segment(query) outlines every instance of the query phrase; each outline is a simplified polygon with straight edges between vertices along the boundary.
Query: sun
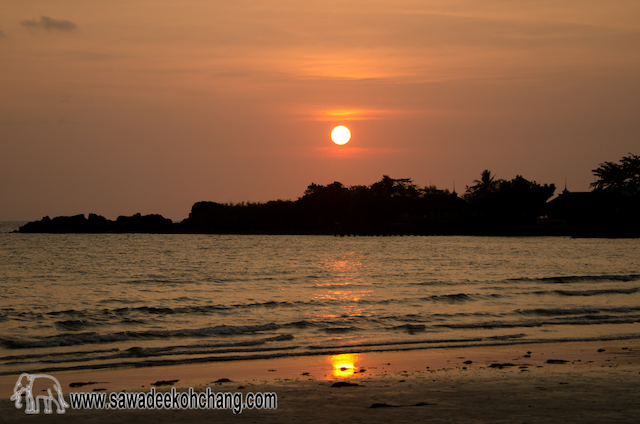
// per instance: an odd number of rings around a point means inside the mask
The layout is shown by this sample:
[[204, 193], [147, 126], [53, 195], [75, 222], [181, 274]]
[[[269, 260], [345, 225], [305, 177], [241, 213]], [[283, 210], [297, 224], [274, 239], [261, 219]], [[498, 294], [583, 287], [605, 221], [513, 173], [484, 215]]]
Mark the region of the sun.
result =
[[351, 133], [349, 129], [344, 126], [336, 126], [331, 133], [331, 138], [334, 143], [338, 145], [344, 145], [349, 141], [351, 137]]

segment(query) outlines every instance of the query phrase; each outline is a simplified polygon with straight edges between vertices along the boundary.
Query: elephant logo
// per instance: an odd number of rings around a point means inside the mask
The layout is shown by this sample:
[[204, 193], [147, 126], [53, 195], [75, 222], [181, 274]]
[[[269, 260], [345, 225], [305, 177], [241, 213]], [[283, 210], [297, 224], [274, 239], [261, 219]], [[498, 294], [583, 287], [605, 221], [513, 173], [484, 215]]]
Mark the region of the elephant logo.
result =
[[14, 388], [14, 392], [10, 399], [11, 401], [15, 401], [15, 407], [19, 409], [23, 406], [21, 402], [23, 393], [25, 396], [25, 414], [38, 414], [40, 410], [39, 402], [42, 399], [44, 406], [44, 411], [47, 415], [52, 413], [52, 403], [56, 403], [56, 410], [58, 414], [65, 414], [65, 408], [69, 408], [69, 404], [65, 402], [60, 383], [57, 379], [49, 375], [43, 374], [33, 374], [23, 373], [20, 376]]

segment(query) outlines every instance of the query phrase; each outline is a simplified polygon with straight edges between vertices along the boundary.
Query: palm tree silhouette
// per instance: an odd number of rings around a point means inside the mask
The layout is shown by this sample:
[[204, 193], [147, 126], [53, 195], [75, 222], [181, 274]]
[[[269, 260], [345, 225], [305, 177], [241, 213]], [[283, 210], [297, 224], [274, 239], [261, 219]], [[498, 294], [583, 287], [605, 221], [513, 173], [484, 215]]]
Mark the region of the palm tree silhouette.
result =
[[472, 181], [475, 183], [472, 187], [467, 186], [466, 189], [465, 198], [471, 199], [476, 198], [482, 197], [489, 193], [495, 192], [497, 190], [500, 180], [496, 180], [495, 176], [491, 175], [490, 171], [485, 169], [481, 175], [481, 179]]

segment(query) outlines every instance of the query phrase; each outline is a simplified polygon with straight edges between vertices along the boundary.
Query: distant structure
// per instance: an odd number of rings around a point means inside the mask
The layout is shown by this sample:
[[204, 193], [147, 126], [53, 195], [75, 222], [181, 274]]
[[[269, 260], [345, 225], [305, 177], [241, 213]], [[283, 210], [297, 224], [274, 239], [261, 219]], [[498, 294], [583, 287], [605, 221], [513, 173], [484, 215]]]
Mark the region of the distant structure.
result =
[[565, 188], [561, 194], [547, 203], [547, 209], [548, 223], [567, 230], [573, 235], [589, 235], [596, 234], [622, 236], [630, 236], [637, 233], [638, 219], [640, 207], [637, 197], [627, 195], [617, 191], [606, 191], [598, 190], [590, 192], [572, 192], [567, 189], [565, 184]]

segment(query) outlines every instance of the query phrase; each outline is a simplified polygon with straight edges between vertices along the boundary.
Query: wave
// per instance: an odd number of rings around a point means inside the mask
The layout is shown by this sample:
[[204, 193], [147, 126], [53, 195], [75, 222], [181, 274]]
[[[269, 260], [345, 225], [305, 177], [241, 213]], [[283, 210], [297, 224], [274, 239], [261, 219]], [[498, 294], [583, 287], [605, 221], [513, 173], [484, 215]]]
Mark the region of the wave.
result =
[[[86, 352], [69, 352], [45, 355], [26, 355], [0, 358], [7, 366], [15, 363], [24, 364], [33, 364], [40, 363], [45, 364], [78, 363], [93, 361], [102, 361], [118, 359], [160, 357], [171, 356], [207, 355], [235, 353], [260, 352], [292, 349], [292, 346], [279, 347], [275, 346], [269, 347], [256, 347], [272, 342], [293, 340], [294, 336], [289, 334], [249, 341], [243, 341], [234, 343], [202, 344], [148, 348], [134, 347], [124, 350], [116, 349], [90, 351], [92, 355]], [[18, 362], [10, 362], [8, 358], [23, 359]], [[31, 361], [24, 361], [24, 359], [31, 359]], [[102, 355], [94, 355], [98, 352]]]
[[607, 308], [599, 307], [588, 307], [573, 308], [539, 308], [533, 309], [515, 310], [514, 313], [524, 315], [554, 316], [563, 315], [599, 314], [600, 313], [628, 313], [636, 311], [640, 311], [640, 306], [622, 307], [611, 307]]
[[299, 329], [305, 328], [316, 325], [315, 323], [309, 321], [303, 320], [301, 321], [297, 321], [282, 325], [282, 327], [290, 327], [301, 328]]
[[488, 339], [495, 340], [504, 340], [521, 339], [523, 338], [527, 335], [523, 333], [517, 333], [519, 334], [502, 335], [492, 336], [488, 337]]
[[622, 282], [635, 281], [640, 281], [640, 274], [614, 275], [607, 274], [609, 275], [593, 275], [571, 276], [560, 276], [536, 278], [525, 278], [527, 277], [506, 279], [506, 281], [542, 282], [547, 283], [554, 283], [561, 284], [581, 282], [602, 282], [606, 281], [615, 282], [624, 281]]
[[[49, 353], [40, 353], [32, 354], [16, 355], [12, 355], [0, 357], [0, 362], [5, 362], [13, 360], [36, 359], [56, 356], [60, 356], [60, 352], [51, 352]], [[104, 349], [75, 351], [66, 353], [67, 354], [77, 356], [90, 355], [98, 353], [113, 352], [121, 351], [119, 348], [111, 348], [109, 349]]]
[[381, 348], [382, 347], [405, 346], [412, 345], [429, 345], [445, 343], [463, 343], [478, 342], [484, 340], [484, 338], [479, 337], [475, 338], [438, 339], [436, 338], [429, 339], [409, 340], [388, 341], [372, 342], [361, 342], [337, 344], [309, 345], [306, 349], [315, 350], [346, 349], [373, 347]]
[[325, 332], [331, 334], [341, 334], [351, 332], [358, 331], [359, 329], [355, 327], [329, 327], [324, 329]]
[[623, 316], [601, 315], [585, 315], [574, 317], [563, 317], [547, 320], [541, 320], [519, 321], [514, 322], [506, 321], [493, 321], [472, 323], [450, 324], [437, 324], [437, 326], [442, 327], [456, 329], [470, 329], [483, 328], [487, 329], [498, 328], [538, 327], [556, 325], [588, 325], [611, 324], [627, 324], [640, 322], [640, 315], [630, 316]]
[[422, 324], [405, 324], [403, 325], [398, 326], [391, 328], [394, 330], [401, 330], [405, 331], [410, 334], [413, 334], [426, 331], [426, 325]]
[[54, 324], [56, 328], [63, 330], [71, 331], [76, 330], [80, 330], [93, 325], [90, 322], [85, 320], [66, 320], [64, 321], [56, 321]]
[[606, 294], [632, 294], [638, 292], [640, 288], [635, 288], [621, 289], [604, 289], [582, 290], [573, 290], [575, 291], [567, 290], [556, 290], [555, 292], [562, 295], [569, 296], [592, 296]]
[[93, 332], [88, 332], [71, 334], [67, 333], [35, 340], [5, 339], [0, 339], [0, 345], [12, 349], [38, 348], [92, 344], [128, 341], [136, 339], [152, 339], [198, 337], [214, 335], [234, 335], [276, 330], [280, 327], [274, 323], [249, 326], [228, 326], [224, 325], [213, 327], [209, 327], [194, 329], [162, 330], [136, 331], [129, 331], [106, 334], [100, 334]]
[[434, 295], [427, 298], [423, 298], [423, 300], [427, 300], [439, 302], [447, 302], [451, 303], [458, 302], [463, 302], [467, 301], [472, 300], [472, 296], [468, 295], [464, 293], [457, 293], [459, 294], [439, 295]]
[[[307, 350], [300, 350], [298, 346], [283, 347], [219, 350], [217, 355], [193, 356], [177, 358], [172, 358], [154, 354], [162, 349], [147, 351], [148, 355], [138, 359], [132, 353], [141, 351], [131, 350], [122, 354], [130, 356], [128, 361], [125, 356], [118, 357], [116, 362], [83, 364], [76, 362], [55, 367], [50, 366], [38, 368], [37, 362], [20, 367], [32, 373], [43, 372], [51, 373], [61, 371], [163, 366], [172, 365], [263, 359], [272, 359], [286, 357], [321, 356], [354, 353], [386, 352], [391, 351], [406, 351], [430, 349], [448, 349], [455, 348], [500, 346], [590, 341], [625, 340], [640, 339], [640, 334], [624, 334], [612, 336], [536, 339], [525, 339], [522, 334], [503, 335], [486, 338], [434, 339], [428, 340], [404, 341], [393, 341], [373, 343], [361, 343], [317, 346], [309, 346]], [[15, 374], [15, 371], [0, 371], [0, 375], [6, 375]], [[183, 355], [184, 352], [175, 351], [176, 355]]]
[[[437, 295], [421, 298], [401, 298], [342, 300], [278, 301], [269, 301], [241, 304], [235, 304], [225, 305], [221, 304], [201, 306], [197, 305], [174, 307], [144, 306], [136, 306], [79, 310], [73, 309], [38, 313], [27, 311], [16, 313], [12, 311], [7, 311], [4, 316], [0, 315], [5, 319], [17, 319], [18, 314], [22, 320], [34, 320], [45, 315], [60, 318], [69, 318], [57, 320], [52, 324], [62, 330], [75, 331], [94, 325], [114, 323], [113, 318], [118, 317], [117, 323], [124, 322], [128, 324], [145, 321], [144, 315], [155, 317], [182, 315], [205, 315], [231, 311], [258, 308], [270, 309], [275, 308], [309, 308], [329, 306], [338, 306], [347, 303], [357, 303], [361, 305], [375, 305], [404, 304], [418, 300], [429, 302], [445, 302], [450, 303], [463, 302], [490, 297], [501, 297], [497, 294], [485, 295], [459, 293], [455, 294]], [[137, 322], [136, 317], [143, 320]]]

